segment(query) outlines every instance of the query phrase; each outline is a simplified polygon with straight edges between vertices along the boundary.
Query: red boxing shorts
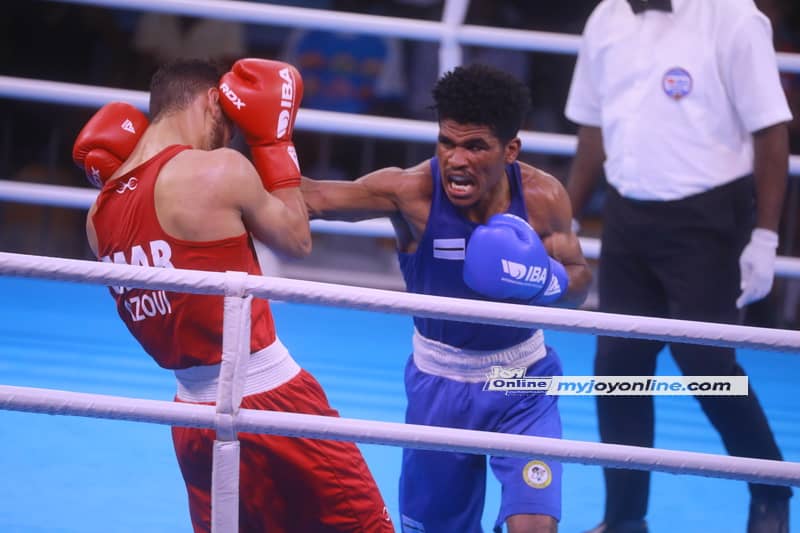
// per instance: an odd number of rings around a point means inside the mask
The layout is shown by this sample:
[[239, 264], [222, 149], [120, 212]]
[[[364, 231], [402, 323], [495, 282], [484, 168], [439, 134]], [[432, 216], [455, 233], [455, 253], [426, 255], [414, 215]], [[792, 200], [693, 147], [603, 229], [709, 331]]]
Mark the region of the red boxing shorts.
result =
[[[387, 509], [363, 457], [354, 443], [348, 442], [257, 434], [239, 433], [241, 448], [239, 531], [272, 533], [310, 531], [319, 532], [394, 532]], [[209, 532], [211, 528], [211, 490], [212, 454], [215, 431], [206, 429], [172, 427], [173, 441], [180, 468], [188, 491], [191, 517], [195, 532]], [[312, 414], [338, 417], [337, 411], [331, 408], [319, 382], [305, 370], [301, 370], [295, 377], [274, 389], [244, 397], [241, 408]]]

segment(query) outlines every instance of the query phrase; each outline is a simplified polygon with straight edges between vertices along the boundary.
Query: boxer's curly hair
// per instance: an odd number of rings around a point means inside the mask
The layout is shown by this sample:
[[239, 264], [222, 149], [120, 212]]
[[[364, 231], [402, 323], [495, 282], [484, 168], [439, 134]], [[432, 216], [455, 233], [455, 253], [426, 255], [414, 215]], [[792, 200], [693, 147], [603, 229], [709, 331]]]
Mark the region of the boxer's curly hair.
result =
[[190, 60], [178, 60], [162, 65], [151, 78], [149, 112], [152, 122], [158, 121], [160, 117], [186, 108], [194, 99], [198, 93], [217, 86], [219, 80], [224, 70], [222, 66], [210, 61], [194, 59]]
[[507, 142], [516, 136], [524, 121], [530, 108], [530, 92], [527, 86], [509, 74], [489, 66], [479, 64], [458, 67], [443, 75], [435, 85], [432, 92], [435, 104], [433, 108], [439, 121], [449, 119], [461, 124], [487, 125], [502, 142]]

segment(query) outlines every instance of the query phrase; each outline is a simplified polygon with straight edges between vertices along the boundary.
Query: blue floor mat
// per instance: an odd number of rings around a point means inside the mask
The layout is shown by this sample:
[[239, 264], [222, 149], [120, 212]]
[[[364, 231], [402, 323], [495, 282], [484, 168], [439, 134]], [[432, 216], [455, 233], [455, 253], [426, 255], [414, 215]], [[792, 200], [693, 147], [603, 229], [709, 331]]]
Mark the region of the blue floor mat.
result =
[[[117, 531], [190, 532], [185, 492], [172, 450], [168, 426], [0, 411], [0, 532], [102, 532]], [[17, 385], [171, 401], [174, 393], [174, 378], [143, 353], [119, 320], [106, 289], [95, 286], [0, 277], [0, 384]], [[411, 348], [411, 319], [401, 316], [277, 302], [273, 306], [279, 334], [297, 361], [320, 380], [335, 408], [345, 417], [402, 422], [405, 401], [402, 383], [403, 368]], [[744, 531], [749, 496], [744, 482], [654, 473], [648, 519], [653, 533], [678, 529], [685, 533]], [[800, 461], [800, 412], [792, 379], [800, 374], [800, 359], [795, 355], [743, 350], [739, 357], [761, 399], [786, 460]], [[657, 447], [724, 454], [722, 443], [692, 397], [657, 397]], [[571, 464], [565, 466], [562, 532], [577, 532], [595, 525], [601, 519], [604, 496], [600, 467]], [[396, 522], [400, 452], [399, 448], [362, 444], [362, 449]], [[547, 340], [562, 356], [565, 375], [590, 375], [595, 338], [585, 335], [546, 332]], [[587, 397], [560, 397], [565, 438], [598, 442], [594, 401]], [[499, 490], [494, 478], [489, 478], [484, 527], [489, 531], [499, 504]], [[660, 356], [659, 375], [680, 374], [666, 354]], [[800, 502], [794, 497], [791, 510], [794, 528], [800, 527]]]

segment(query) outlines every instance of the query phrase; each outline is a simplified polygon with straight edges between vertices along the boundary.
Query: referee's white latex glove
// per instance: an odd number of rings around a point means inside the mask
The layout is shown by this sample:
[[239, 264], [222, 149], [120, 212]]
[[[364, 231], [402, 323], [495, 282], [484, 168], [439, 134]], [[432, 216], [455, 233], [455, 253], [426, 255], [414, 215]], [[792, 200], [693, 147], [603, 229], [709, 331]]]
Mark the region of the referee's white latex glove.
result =
[[762, 228], [755, 228], [752, 233], [750, 241], [744, 249], [740, 257], [741, 282], [740, 287], [742, 291], [735, 305], [740, 309], [749, 304], [765, 297], [771, 289], [773, 283], [778, 236], [776, 232]]

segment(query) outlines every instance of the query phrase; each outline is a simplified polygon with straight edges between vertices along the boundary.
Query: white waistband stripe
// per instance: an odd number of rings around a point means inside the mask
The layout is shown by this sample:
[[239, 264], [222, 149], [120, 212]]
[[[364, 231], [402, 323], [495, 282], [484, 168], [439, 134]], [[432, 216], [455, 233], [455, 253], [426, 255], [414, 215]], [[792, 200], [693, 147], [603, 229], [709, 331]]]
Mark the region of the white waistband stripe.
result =
[[[244, 388], [244, 396], [271, 390], [285, 383], [297, 375], [301, 369], [281, 341], [277, 338], [273, 344], [255, 353], [251, 354], [247, 363], [246, 380]], [[177, 388], [177, 396], [181, 401], [196, 402], [215, 402], [217, 398], [217, 390], [220, 368], [220, 364], [215, 365], [199, 366], [176, 370]]]
[[490, 351], [460, 349], [425, 337], [415, 330], [412, 341], [415, 365], [423, 372], [463, 382], [485, 382], [492, 366], [501, 366], [528, 367], [546, 356], [546, 349], [543, 332], [539, 329], [528, 339], [518, 344], [502, 350]]

